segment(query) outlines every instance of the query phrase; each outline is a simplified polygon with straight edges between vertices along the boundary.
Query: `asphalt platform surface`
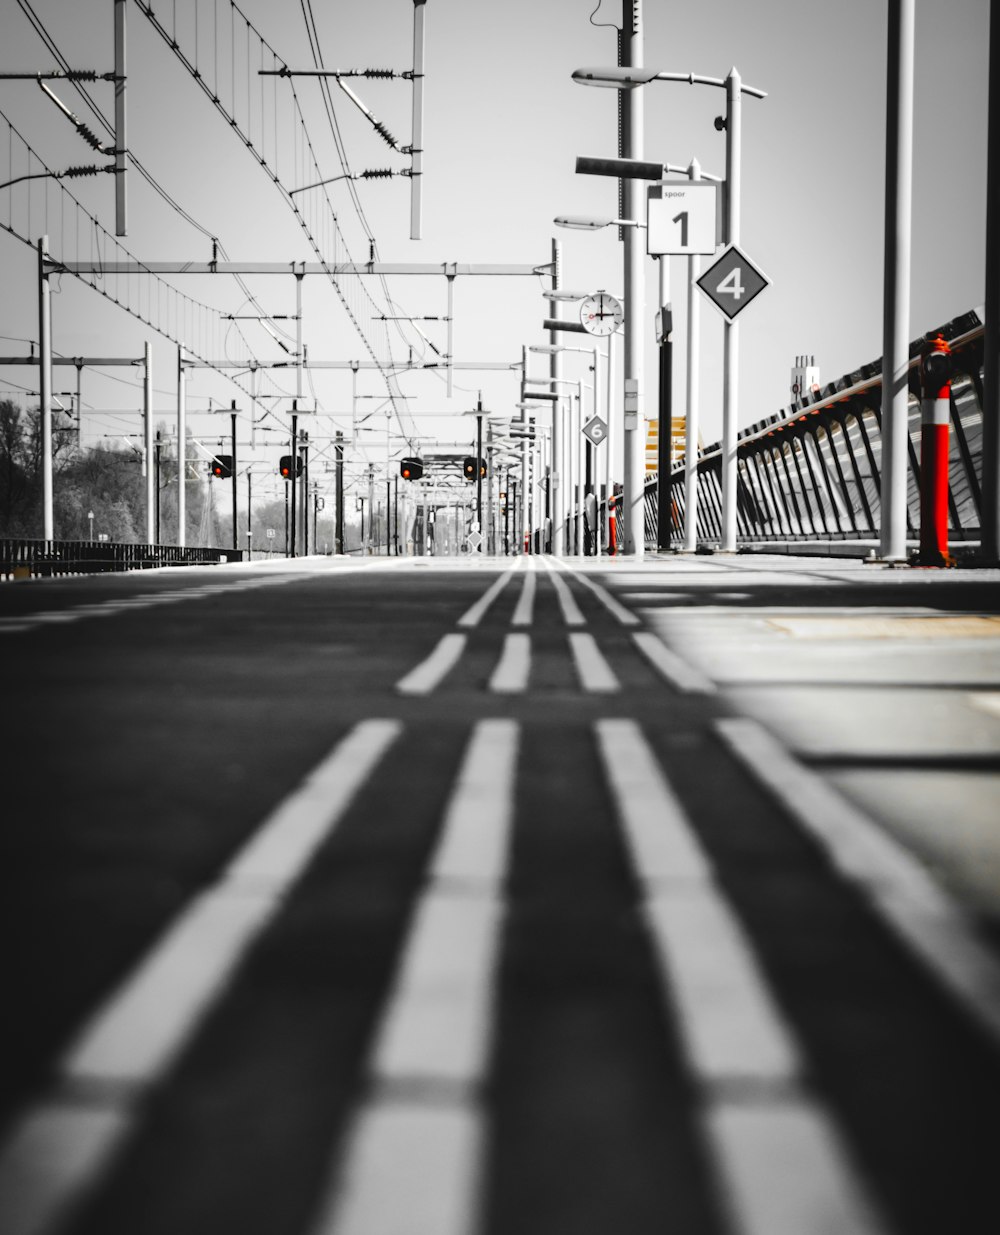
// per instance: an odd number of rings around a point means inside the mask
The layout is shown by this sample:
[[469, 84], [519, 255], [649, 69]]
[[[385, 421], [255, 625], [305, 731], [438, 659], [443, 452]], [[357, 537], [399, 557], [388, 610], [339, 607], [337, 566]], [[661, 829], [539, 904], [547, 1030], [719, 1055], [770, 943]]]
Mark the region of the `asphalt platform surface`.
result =
[[875, 1235], [965, 1235], [996, 1230], [1000, 1119], [1000, 571], [918, 570], [844, 560], [719, 554], [615, 559], [307, 559], [0, 584], [5, 787], [0, 859], [4, 1014], [0, 1019], [0, 1231], [5, 1235]]

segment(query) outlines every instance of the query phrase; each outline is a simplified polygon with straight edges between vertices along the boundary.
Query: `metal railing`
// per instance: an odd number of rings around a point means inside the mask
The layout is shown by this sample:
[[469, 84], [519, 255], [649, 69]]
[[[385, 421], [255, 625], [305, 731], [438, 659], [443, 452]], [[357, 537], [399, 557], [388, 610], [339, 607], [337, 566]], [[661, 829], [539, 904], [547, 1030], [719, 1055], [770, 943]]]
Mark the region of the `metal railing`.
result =
[[[737, 441], [738, 469], [737, 525], [739, 540], [749, 544], [878, 540], [881, 516], [881, 361], [874, 361], [828, 385], [815, 395], [741, 431]], [[915, 539], [918, 533], [921, 414], [917, 364], [923, 343], [940, 332], [951, 345], [953, 362], [949, 443], [949, 539], [955, 541], [979, 541], [982, 503], [983, 327], [978, 314], [971, 311], [910, 344], [907, 525]], [[698, 452], [698, 543], [718, 543], [722, 530], [722, 444], [716, 443]], [[670, 470], [671, 537], [682, 540], [685, 523], [684, 460]], [[644, 487], [645, 542], [656, 545], [657, 477], [650, 476]]]
[[243, 551], [231, 549], [195, 548], [142, 544], [129, 544], [98, 541], [76, 542], [34, 539], [0, 538], [0, 579], [99, 573], [176, 566], [243, 561]]

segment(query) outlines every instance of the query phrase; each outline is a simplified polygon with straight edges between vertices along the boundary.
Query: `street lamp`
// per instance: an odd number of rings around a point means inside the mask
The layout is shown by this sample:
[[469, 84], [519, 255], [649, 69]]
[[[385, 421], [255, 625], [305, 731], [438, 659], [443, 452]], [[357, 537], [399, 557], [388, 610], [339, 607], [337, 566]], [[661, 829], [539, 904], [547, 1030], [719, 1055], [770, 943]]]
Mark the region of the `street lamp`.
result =
[[[706, 85], [726, 89], [726, 115], [716, 120], [716, 126], [726, 132], [726, 242], [730, 245], [739, 244], [741, 175], [741, 111], [743, 94], [762, 99], [767, 93], [744, 84], [735, 66], [725, 79], [689, 73], [675, 73], [634, 66], [577, 69], [571, 76], [579, 84], [626, 90], [632, 90], [655, 81], [667, 81]], [[723, 484], [723, 524], [720, 548], [724, 551], [736, 551], [737, 481], [736, 429], [737, 409], [738, 322], [727, 319], [724, 326], [724, 374], [722, 460]], [[634, 524], [630, 508], [626, 517]]]
[[596, 230], [611, 226], [644, 228], [646, 224], [632, 220], [609, 217], [597, 217], [568, 215], [556, 216], [553, 222], [558, 226], [580, 230]]

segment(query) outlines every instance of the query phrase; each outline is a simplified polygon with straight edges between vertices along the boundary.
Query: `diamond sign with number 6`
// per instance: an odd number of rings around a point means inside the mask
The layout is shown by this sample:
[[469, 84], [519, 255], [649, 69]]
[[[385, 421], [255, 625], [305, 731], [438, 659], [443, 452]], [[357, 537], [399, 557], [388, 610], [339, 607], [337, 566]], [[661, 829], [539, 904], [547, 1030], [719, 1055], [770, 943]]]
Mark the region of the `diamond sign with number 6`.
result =
[[730, 245], [719, 258], [697, 281], [700, 288], [723, 314], [731, 321], [762, 291], [769, 285], [770, 281], [735, 245]]

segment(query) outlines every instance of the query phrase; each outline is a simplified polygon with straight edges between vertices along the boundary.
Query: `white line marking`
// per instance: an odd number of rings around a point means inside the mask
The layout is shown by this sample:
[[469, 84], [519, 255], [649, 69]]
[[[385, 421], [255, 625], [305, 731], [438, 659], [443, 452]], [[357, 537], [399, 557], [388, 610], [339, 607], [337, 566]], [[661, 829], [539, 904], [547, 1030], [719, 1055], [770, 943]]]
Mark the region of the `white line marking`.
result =
[[711, 876], [709, 864], [691, 829], [685, 813], [636, 723], [630, 720], [599, 720], [596, 730], [601, 755], [636, 870], [647, 886], [666, 880], [708, 880]]
[[669, 648], [654, 634], [648, 631], [641, 631], [632, 633], [632, 638], [636, 645], [666, 681], [681, 692], [711, 694], [716, 692], [715, 683]]
[[487, 590], [458, 620], [457, 625], [461, 627], [473, 627], [477, 626], [494, 601], [507, 584], [515, 568], [511, 567], [497, 579], [493, 583]]
[[496, 693], [520, 693], [526, 690], [530, 672], [531, 658], [531, 643], [529, 635], [518, 633], [506, 635], [502, 655], [489, 681], [489, 689]]
[[410, 695], [425, 695], [431, 693], [451, 670], [460, 658], [466, 646], [467, 638], [464, 634], [450, 633], [444, 635], [430, 655], [395, 684], [397, 692]]
[[555, 563], [563, 570], [570, 573], [596, 596], [621, 625], [630, 626], [637, 626], [642, 623], [637, 616], [618, 602], [606, 589], [589, 578], [586, 574], [574, 570], [564, 563], [555, 558]]
[[878, 1235], [889, 1232], [855, 1176], [835, 1130], [817, 1103], [805, 1099], [764, 1107], [753, 1104], [711, 1102], [703, 1118], [724, 1181], [719, 1193], [729, 1211], [732, 1235], [802, 1235], [821, 1232], [849, 1235]]
[[[61, 1060], [57, 1084], [14, 1129], [0, 1152], [0, 1226], [7, 1235], [37, 1235], [78, 1202], [111, 1160], [132, 1119], [136, 1100], [174, 1061], [248, 949], [280, 908], [283, 894], [309, 861], [318, 845], [330, 835], [358, 791], [402, 729], [397, 721], [372, 720], [359, 723], [294, 793], [277, 808], [224, 871], [219, 882], [193, 902], [85, 1026]], [[44, 1168], [26, 1174], [23, 1166], [40, 1145], [47, 1147]]]
[[437, 880], [478, 880], [499, 890], [507, 864], [519, 731], [515, 721], [503, 719], [481, 721], [477, 724], [448, 806], [441, 838], [431, 865], [431, 876]]
[[547, 562], [551, 580], [556, 592], [565, 624], [572, 627], [586, 625], [586, 621], [577, 603], [564, 579], [554, 571], [554, 570]]
[[582, 689], [590, 693], [610, 693], [620, 690], [620, 684], [601, 652], [593, 636], [589, 633], [573, 632], [568, 636], [575, 665]]
[[537, 576], [535, 572], [536, 568], [532, 568], [524, 576], [522, 588], [511, 622], [512, 626], [530, 626], [533, 619], [533, 610], [536, 590]]
[[[826, 1113], [803, 1086], [799, 1051], [768, 988], [743, 929], [715, 885], [707, 859], [637, 722], [617, 719], [598, 721], [595, 726], [599, 750], [645, 898], [644, 910], [668, 997], [674, 1003], [689, 1062], [704, 1091], [703, 1128], [729, 1206], [732, 1235], [801, 1235], [805, 1231], [849, 1231], [853, 1235], [874, 1235], [882, 1229]], [[795, 1163], [795, 1179], [785, 1179], [789, 1162]]]
[[912, 855], [818, 775], [800, 763], [760, 724], [750, 719], [728, 718], [715, 721], [716, 729], [739, 760], [763, 784], [818, 843], [843, 877], [860, 887], [867, 899], [945, 988], [983, 1026], [995, 1041], [1000, 1041], [1000, 964], [975, 933], [974, 927]]
[[490, 720], [477, 723], [448, 805], [441, 840], [430, 868], [431, 882], [419, 903], [371, 1057], [374, 1093], [356, 1115], [341, 1176], [334, 1171], [312, 1235], [364, 1235], [415, 1231], [446, 1235], [466, 1235], [476, 1228], [485, 1117], [477, 1096], [489, 1059], [490, 1029], [495, 1020], [495, 972], [503, 915], [499, 895], [507, 867], [519, 730], [512, 720]]
[[311, 1229], [313, 1235], [399, 1235], [431, 1233], [435, 1235], [468, 1235], [477, 1229], [475, 1221], [479, 1190], [479, 1164], [483, 1150], [479, 1115], [452, 1105], [444, 1107], [418, 1107], [386, 1100], [370, 1103], [359, 1118], [344, 1175], [343, 1192], [336, 1207], [324, 1213]]

